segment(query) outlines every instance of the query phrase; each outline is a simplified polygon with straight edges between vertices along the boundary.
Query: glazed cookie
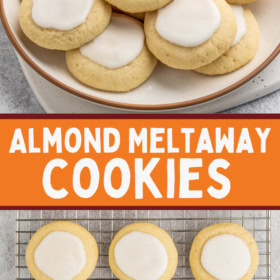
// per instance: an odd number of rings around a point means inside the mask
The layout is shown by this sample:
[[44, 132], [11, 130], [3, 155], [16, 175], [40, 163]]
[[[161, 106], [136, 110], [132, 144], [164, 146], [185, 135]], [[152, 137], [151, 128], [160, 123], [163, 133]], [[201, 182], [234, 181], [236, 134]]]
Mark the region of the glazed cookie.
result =
[[207, 227], [198, 234], [193, 242], [190, 254], [190, 265], [195, 279], [204, 280], [230, 279], [251, 280], [256, 272], [259, 264], [259, 255], [257, 245], [252, 235], [240, 225], [232, 223], [222, 223]]
[[88, 42], [103, 32], [109, 23], [111, 15], [111, 6], [103, 0], [85, 0], [81, 1], [71, 0], [22, 0], [19, 19], [22, 30], [29, 39], [38, 45], [47, 49], [64, 50], [69, 50], [77, 48]]
[[135, 223], [127, 226], [117, 233], [112, 242], [109, 251], [109, 263], [113, 273], [118, 279], [122, 280], [145, 279], [152, 279], [171, 280], [176, 271], [178, 260], [178, 255], [177, 250], [170, 236], [163, 230], [157, 226], [149, 223]]
[[87, 85], [94, 88], [107, 91], [120, 92], [127, 92], [137, 87], [147, 80], [154, 70], [158, 60], [152, 55], [146, 46], [145, 41], [145, 36], [142, 24], [134, 18], [121, 14], [113, 14], [109, 25], [105, 32], [89, 43], [83, 46], [79, 49], [73, 50], [66, 52], [66, 59], [69, 70], [78, 80]]
[[86, 280], [91, 275], [97, 263], [98, 257], [98, 247], [94, 238], [86, 229], [79, 225], [71, 222], [55, 222], [46, 225], [36, 232], [32, 237], [26, 249], [26, 263], [31, 274], [36, 279], [44, 280], [61, 279]]
[[131, 13], [140, 13], [150, 11], [154, 11], [160, 8], [161, 8], [172, 1], [173, 0], [106, 0], [106, 1], [120, 9], [120, 10]]
[[236, 37], [232, 46], [227, 52], [215, 61], [210, 64], [194, 70], [197, 72], [208, 75], [217, 75], [226, 74], [237, 70], [251, 61], [255, 56], [257, 52], [259, 39], [259, 31], [257, 22], [254, 16], [251, 11], [247, 8], [240, 5], [231, 5], [235, 13], [238, 24], [238, 31]]
[[223, 0], [174, 0], [173, 2], [156, 12], [147, 13], [145, 19], [145, 31], [147, 39], [147, 45], [152, 52], [160, 61], [169, 66], [174, 68], [188, 70], [195, 69], [208, 64], [215, 60], [227, 51], [231, 46], [236, 34], [237, 26], [234, 14], [230, 6]]

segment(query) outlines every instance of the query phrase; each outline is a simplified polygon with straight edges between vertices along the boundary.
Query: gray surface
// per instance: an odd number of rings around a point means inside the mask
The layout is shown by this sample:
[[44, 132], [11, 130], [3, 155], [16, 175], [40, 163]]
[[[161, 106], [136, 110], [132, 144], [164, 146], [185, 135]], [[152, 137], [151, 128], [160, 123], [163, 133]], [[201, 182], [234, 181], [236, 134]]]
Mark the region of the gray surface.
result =
[[[33, 94], [25, 78], [14, 53], [14, 51], [4, 31], [1, 22], [0, 25], [0, 113], [45, 113]], [[261, 99], [227, 111], [229, 113], [280, 113], [280, 89], [279, 91]]]
[[276, 280], [280, 279], [280, 268], [279, 264], [280, 256], [280, 240], [279, 236], [280, 230], [280, 211], [272, 211], [272, 233], [271, 237], [272, 243], [272, 249], [271, 247], [272, 253], [271, 259], [272, 267], [272, 280]]
[[25, 78], [15, 55], [14, 50], [5, 33], [2, 25], [0, 22], [0, 113], [43, 113], [43, 110], [36, 99], [31, 90]]
[[15, 243], [15, 227], [16, 211], [0, 211], [0, 268], [0, 280], [15, 280]]

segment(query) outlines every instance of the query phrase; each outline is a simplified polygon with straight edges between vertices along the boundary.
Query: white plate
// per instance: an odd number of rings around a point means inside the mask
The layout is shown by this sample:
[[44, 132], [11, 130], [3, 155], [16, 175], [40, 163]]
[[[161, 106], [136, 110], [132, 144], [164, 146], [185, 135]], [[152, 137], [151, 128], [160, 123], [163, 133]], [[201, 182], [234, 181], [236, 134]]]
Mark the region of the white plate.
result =
[[[114, 108], [98, 104], [97, 104], [70, 94], [55, 86], [44, 79], [19, 57], [18, 57], [26, 78], [33, 91], [41, 105], [47, 113], [85, 113], [108, 114], [133, 113], [136, 111]], [[254, 100], [265, 96], [279, 89], [280, 87], [280, 55], [271, 64], [256, 77], [244, 86], [224, 96], [211, 101], [185, 108], [161, 111], [161, 113], [178, 113], [182, 114], [187, 113], [216, 113]], [[144, 113], [147, 111], [137, 111], [140, 113]]]
[[53, 51], [46, 50], [37, 46], [28, 40], [21, 31], [18, 20], [18, 16], [20, 4], [20, 0], [0, 0], [3, 24], [12, 42], [21, 56], [40, 74], [64, 90], [99, 103], [122, 108], [137, 109], [167, 109], [183, 107], [200, 103], [211, 100], [225, 94], [242, 85], [257, 74], [270, 63], [280, 50], [280, 19], [279, 15], [280, 7], [280, 0], [259, 0], [250, 6], [257, 18], [260, 28], [260, 46], [257, 55], [253, 61], [241, 69], [231, 74], [217, 77], [208, 77], [188, 71], [181, 71], [172, 69], [160, 64], [150, 79], [144, 84], [135, 90], [125, 94], [108, 93], [92, 89], [80, 83], [74, 79], [67, 69], [63, 52]]

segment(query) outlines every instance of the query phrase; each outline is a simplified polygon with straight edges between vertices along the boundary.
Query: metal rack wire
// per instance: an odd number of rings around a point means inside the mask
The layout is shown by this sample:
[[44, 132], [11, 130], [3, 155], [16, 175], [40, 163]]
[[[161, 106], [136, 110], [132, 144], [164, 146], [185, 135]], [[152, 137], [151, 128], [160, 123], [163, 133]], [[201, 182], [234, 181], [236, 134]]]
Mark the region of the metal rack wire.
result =
[[138, 222], [150, 222], [158, 225], [169, 233], [172, 237], [178, 250], [179, 256], [178, 268], [174, 280], [193, 280], [188, 260], [189, 253], [193, 239], [198, 232], [203, 228], [209, 225], [221, 222], [233, 222], [241, 224], [252, 233], [258, 244], [260, 256], [260, 263], [258, 271], [253, 279], [258, 280], [271, 280], [271, 265], [270, 261], [271, 245], [271, 230], [270, 211], [212, 211], [208, 210], [198, 211], [185, 211], [179, 210], [173, 211], [145, 210], [91, 211], [86, 211], [82, 210], [76, 211], [72, 210], [68, 211], [52, 211], [48, 210], [40, 211], [18, 211], [17, 215], [16, 236], [16, 280], [32, 280], [25, 263], [25, 249], [31, 237], [39, 228], [48, 223], [59, 220], [68, 220], [78, 223], [88, 229], [96, 239], [99, 245], [100, 255], [96, 269], [89, 280], [106, 280], [115, 279], [108, 265], [108, 250], [111, 242], [115, 234], [123, 227], [128, 224]]

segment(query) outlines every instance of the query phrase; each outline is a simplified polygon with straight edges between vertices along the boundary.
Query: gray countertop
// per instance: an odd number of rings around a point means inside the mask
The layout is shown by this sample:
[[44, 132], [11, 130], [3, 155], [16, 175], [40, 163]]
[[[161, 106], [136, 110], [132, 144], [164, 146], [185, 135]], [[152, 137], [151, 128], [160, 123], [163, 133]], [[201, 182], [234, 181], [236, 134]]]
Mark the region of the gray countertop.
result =
[[14, 50], [5, 33], [2, 25], [0, 22], [0, 113], [45, 113], [33, 94], [26, 80], [15, 55]]

